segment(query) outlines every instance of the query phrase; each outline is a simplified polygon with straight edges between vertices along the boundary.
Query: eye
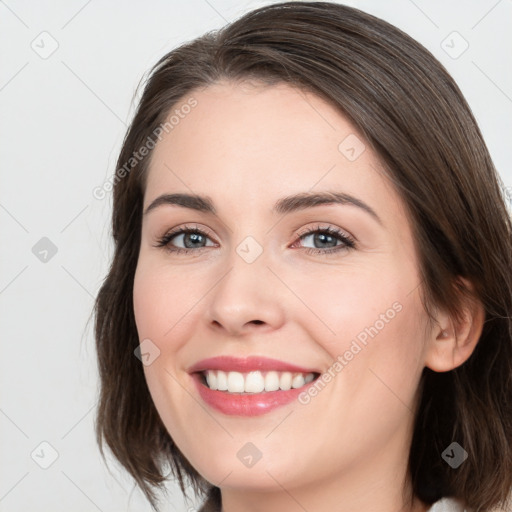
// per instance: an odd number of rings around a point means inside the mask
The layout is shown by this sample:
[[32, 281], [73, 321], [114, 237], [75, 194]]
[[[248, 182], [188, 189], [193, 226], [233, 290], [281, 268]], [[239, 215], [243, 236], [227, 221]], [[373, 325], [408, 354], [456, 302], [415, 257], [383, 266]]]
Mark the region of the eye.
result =
[[[331, 226], [323, 227], [319, 225], [314, 229], [309, 229], [298, 234], [300, 241], [308, 241], [314, 245], [318, 245], [320, 247], [303, 247], [308, 254], [328, 254], [341, 252], [356, 248], [356, 244], [354, 238], [348, 234], [338, 229]], [[164, 247], [169, 251], [176, 254], [184, 254], [197, 253], [202, 249], [208, 247], [215, 246], [214, 243], [207, 244], [211, 239], [208, 233], [196, 226], [185, 226], [172, 230], [157, 240], [156, 247]], [[183, 247], [176, 246], [176, 244], [183, 245]]]
[[320, 247], [306, 247], [305, 249], [308, 254], [329, 254], [354, 249], [356, 246], [354, 238], [348, 234], [338, 229], [331, 226], [323, 227], [319, 225], [314, 229], [310, 229], [304, 232], [298, 234], [300, 242], [309, 240], [313, 245], [316, 245]]
[[[195, 252], [207, 246], [206, 244], [207, 240], [211, 240], [206, 232], [196, 226], [194, 227], [185, 226], [171, 231], [167, 233], [157, 241], [156, 247], [164, 247], [171, 252], [181, 254]], [[185, 247], [175, 247], [174, 243], [183, 244]], [[208, 246], [213, 246], [216, 244], [211, 244]]]

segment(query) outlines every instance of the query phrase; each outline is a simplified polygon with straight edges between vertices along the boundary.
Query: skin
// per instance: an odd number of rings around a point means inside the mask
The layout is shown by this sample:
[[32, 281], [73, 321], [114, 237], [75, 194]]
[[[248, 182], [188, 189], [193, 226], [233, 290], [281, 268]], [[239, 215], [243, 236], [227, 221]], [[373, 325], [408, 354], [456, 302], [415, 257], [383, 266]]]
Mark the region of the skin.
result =
[[[429, 508], [417, 499], [406, 500], [411, 489], [406, 469], [418, 384], [425, 365], [436, 371], [448, 371], [466, 361], [481, 334], [482, 308], [467, 309], [464, 321], [457, 325], [440, 309], [435, 327], [429, 327], [420, 299], [418, 258], [402, 200], [387, 179], [378, 158], [369, 146], [352, 162], [337, 147], [350, 133], [365, 141], [347, 119], [321, 98], [284, 84], [265, 86], [255, 83], [220, 82], [193, 92], [198, 105], [157, 144], [153, 152], [144, 199], [144, 210], [159, 194], [183, 192], [210, 196], [216, 208], [217, 216], [174, 205], [159, 206], [143, 216], [141, 247], [134, 285], [134, 311], [140, 340], [148, 338], [160, 349], [160, 356], [144, 369], [152, 399], [172, 439], [202, 476], [222, 489], [223, 512], [246, 511], [423, 511]], [[402, 308], [307, 405], [295, 402], [258, 417], [227, 416], [203, 403], [186, 369], [201, 359], [218, 355], [265, 356], [326, 372], [360, 332], [371, 325], [397, 301]], [[283, 215], [271, 212], [274, 202], [287, 195], [312, 191], [342, 191], [361, 199], [375, 210], [383, 224], [355, 205], [325, 204]], [[300, 239], [298, 235], [319, 225], [337, 228], [355, 238], [357, 247], [330, 254], [307, 254], [307, 248], [326, 250], [312, 235]], [[155, 247], [159, 239], [173, 228], [187, 225], [200, 228], [209, 235], [188, 254], [174, 254], [164, 247]], [[254, 238], [264, 251], [253, 263], [247, 263], [235, 250], [248, 235]], [[263, 454], [259, 462], [250, 468], [243, 466], [236, 453], [249, 441]], [[183, 236], [178, 236], [168, 245], [185, 248]], [[344, 244], [334, 238], [327, 247]]]

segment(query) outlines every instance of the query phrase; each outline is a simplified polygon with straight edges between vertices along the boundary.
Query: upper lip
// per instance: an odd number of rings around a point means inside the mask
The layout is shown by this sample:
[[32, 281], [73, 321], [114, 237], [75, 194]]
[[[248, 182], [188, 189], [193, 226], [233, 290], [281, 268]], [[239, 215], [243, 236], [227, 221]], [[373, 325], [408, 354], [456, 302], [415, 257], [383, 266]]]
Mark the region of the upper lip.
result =
[[310, 369], [275, 359], [256, 356], [252, 356], [244, 358], [229, 356], [217, 356], [199, 361], [190, 367], [187, 372], [191, 373], [202, 372], [208, 370], [220, 370], [225, 372], [234, 371], [245, 373], [252, 371], [286, 371], [300, 373], [319, 373], [314, 369]]

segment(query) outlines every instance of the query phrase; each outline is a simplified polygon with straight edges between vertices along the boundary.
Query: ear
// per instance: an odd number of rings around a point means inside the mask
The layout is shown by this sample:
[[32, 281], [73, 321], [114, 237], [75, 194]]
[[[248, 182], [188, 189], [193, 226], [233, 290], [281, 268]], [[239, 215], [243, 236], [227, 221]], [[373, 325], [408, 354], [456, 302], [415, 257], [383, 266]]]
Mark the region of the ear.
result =
[[[482, 332], [485, 319], [485, 309], [480, 300], [476, 299], [463, 298], [464, 302], [462, 318], [458, 321], [450, 316], [446, 311], [438, 311], [436, 315], [436, 326], [432, 328], [427, 341], [425, 360], [425, 366], [436, 372], [444, 372], [449, 371], [463, 364], [472, 354], [477, 344]], [[473, 286], [468, 280], [458, 277], [459, 283], [473, 292]]]

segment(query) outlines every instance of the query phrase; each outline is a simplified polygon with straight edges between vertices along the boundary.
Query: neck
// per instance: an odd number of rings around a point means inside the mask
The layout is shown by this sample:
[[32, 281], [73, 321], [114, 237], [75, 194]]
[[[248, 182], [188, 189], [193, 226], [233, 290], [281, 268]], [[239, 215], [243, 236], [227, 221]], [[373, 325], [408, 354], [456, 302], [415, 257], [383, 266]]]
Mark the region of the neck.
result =
[[353, 489], [348, 492], [341, 492], [338, 486], [329, 488], [325, 486], [320, 489], [317, 485], [313, 491], [306, 489], [283, 489], [279, 492], [244, 492], [222, 491], [222, 505], [221, 512], [234, 512], [242, 510], [246, 512], [302, 512], [306, 511], [325, 512], [359, 512], [365, 510], [371, 510], [375, 512], [427, 512], [430, 507], [416, 497], [406, 498], [400, 493], [386, 492], [383, 488], [380, 493], [375, 490], [361, 494], [356, 494]]

